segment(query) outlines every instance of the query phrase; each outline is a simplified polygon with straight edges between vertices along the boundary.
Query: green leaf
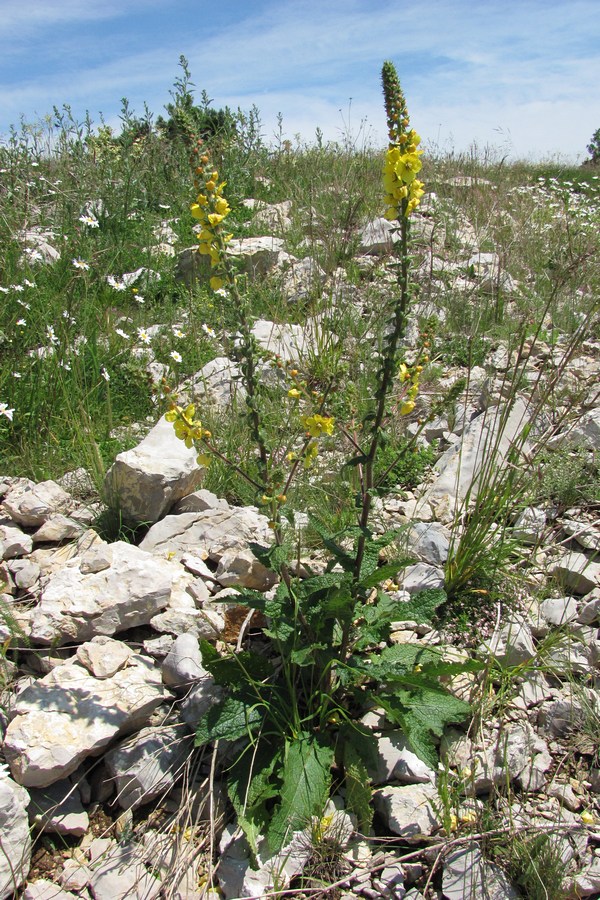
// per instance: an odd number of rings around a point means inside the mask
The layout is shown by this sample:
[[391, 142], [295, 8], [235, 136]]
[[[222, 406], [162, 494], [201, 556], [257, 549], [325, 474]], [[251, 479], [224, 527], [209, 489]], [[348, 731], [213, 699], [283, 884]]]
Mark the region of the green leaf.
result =
[[322, 650], [326, 649], [326, 644], [312, 644], [312, 645], [291, 651], [290, 658], [291, 662], [299, 667], [314, 666], [315, 663], [314, 654], [317, 650]]
[[238, 823], [248, 839], [252, 852], [256, 855], [258, 838], [265, 833], [269, 817], [267, 803], [279, 794], [278, 770], [281, 764], [281, 750], [273, 747], [265, 741], [260, 741], [258, 747], [251, 747], [239, 757], [229, 770], [227, 778], [228, 793], [238, 818]]
[[444, 590], [440, 589], [427, 589], [419, 592], [412, 597], [410, 601], [398, 604], [398, 614], [395, 618], [396, 621], [406, 621], [410, 620], [415, 621], [420, 624], [425, 623], [430, 623], [435, 612], [439, 606], [446, 602], [447, 596]]
[[279, 573], [282, 565], [286, 564], [288, 557], [288, 548], [283, 545], [274, 544], [268, 548], [254, 542], [250, 542], [249, 547], [256, 558], [267, 568], [275, 572]]
[[293, 831], [302, 829], [309, 823], [312, 816], [321, 816], [327, 802], [331, 780], [331, 767], [333, 760], [333, 751], [331, 747], [323, 745], [315, 736], [304, 734], [288, 745], [283, 768], [283, 781], [281, 791], [281, 802], [272, 819], [267, 834], [269, 844], [272, 852], [277, 853], [291, 837]]
[[264, 708], [239, 697], [228, 697], [223, 701], [211, 707], [199, 720], [196, 732], [195, 745], [200, 747], [215, 740], [222, 739], [233, 741], [243, 737], [247, 737], [253, 732], [257, 731], [265, 718], [265, 712]]
[[364, 834], [368, 834], [372, 823], [373, 813], [370, 803], [372, 794], [368, 772], [364, 762], [352, 742], [344, 745], [344, 761], [346, 796], [346, 806], [349, 812], [356, 815], [359, 830]]
[[349, 554], [333, 539], [333, 535], [324, 529], [317, 520], [311, 517], [310, 522], [311, 526], [317, 533], [321, 539], [324, 545], [332, 554], [346, 572], [350, 572], [353, 570], [355, 559], [354, 555]]
[[213, 646], [206, 641], [202, 641], [200, 645], [203, 665], [213, 676], [216, 684], [233, 687], [249, 683], [253, 681], [260, 682], [270, 677], [273, 673], [273, 668], [271, 664], [263, 655], [250, 651], [243, 651], [225, 656], [221, 656]]
[[353, 457], [347, 461], [343, 464], [342, 468], [354, 467], [366, 463], [368, 459], [368, 456], [364, 454], [360, 454]]
[[433, 738], [441, 736], [446, 725], [463, 721], [470, 712], [469, 705], [448, 693], [445, 689], [438, 685], [419, 688], [409, 691], [398, 691], [393, 695], [378, 695], [377, 700], [385, 710], [387, 719], [401, 727], [414, 752], [435, 770], [438, 761], [436, 746]]
[[369, 575], [360, 579], [361, 586], [367, 589], [378, 586], [383, 581], [389, 578], [395, 578], [401, 570], [415, 561], [410, 557], [405, 557], [386, 564], [377, 568]]

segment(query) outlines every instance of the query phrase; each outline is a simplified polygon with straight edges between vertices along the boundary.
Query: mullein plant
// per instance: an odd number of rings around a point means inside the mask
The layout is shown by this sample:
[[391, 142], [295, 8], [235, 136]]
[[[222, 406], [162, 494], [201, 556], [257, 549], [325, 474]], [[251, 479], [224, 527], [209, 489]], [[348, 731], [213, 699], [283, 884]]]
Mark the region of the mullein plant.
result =
[[[401, 362], [398, 355], [410, 300], [408, 234], [410, 217], [424, 190], [415, 177], [421, 166], [417, 134], [408, 128], [406, 105], [393, 65], [385, 63], [383, 77], [391, 140], [384, 172], [385, 202], [400, 231], [401, 265], [371, 412], [363, 421], [364, 448], [351, 438], [356, 454], [347, 464], [361, 466], [362, 478], [357, 525], [335, 536], [313, 523], [330, 558], [325, 572], [301, 578], [292, 572], [283, 539], [282, 510], [288, 489], [300, 468], [313, 465], [321, 441], [330, 439], [338, 426], [326, 411], [327, 391], [315, 395], [296, 369], [288, 369], [287, 398], [305, 435], [299, 440], [290, 439], [287, 452], [272, 448], [262, 412], [257, 349], [251, 333], [250, 311], [227, 252], [229, 208], [221, 181], [201, 143], [196, 148], [197, 199], [191, 210], [201, 224], [199, 252], [210, 257], [212, 269], [211, 287], [233, 306], [241, 337], [235, 350], [246, 392], [247, 417], [257, 449], [257, 467], [245, 475], [257, 491], [258, 500], [269, 513], [274, 539], [272, 547], [250, 545], [257, 558], [280, 576], [276, 590], [268, 595], [242, 588], [235, 601], [264, 613], [267, 624], [262, 633], [272, 642], [272, 655], [238, 648], [223, 656], [208, 641], [201, 644], [203, 663], [218, 683], [228, 688], [226, 697], [201, 716], [196, 730], [197, 747], [223, 738], [234, 752], [227, 779], [229, 796], [257, 861], [281, 851], [294, 833], [322, 814], [330, 791], [334, 763], [344, 780], [347, 808], [356, 814], [361, 830], [369, 829], [371, 814], [368, 769], [376, 750], [372, 733], [358, 721], [370, 706], [383, 707], [389, 727], [402, 728], [416, 753], [436, 767], [436, 743], [446, 723], [462, 720], [469, 709], [440, 687], [439, 676], [465, 670], [465, 664], [445, 663], [437, 652], [412, 645], [385, 646], [392, 620], [428, 621], [445, 596], [442, 591], [425, 591], [403, 604], [381, 588], [382, 583], [397, 576], [409, 560], [399, 558], [380, 566], [380, 556], [398, 535], [395, 531], [375, 538], [368, 525], [375, 484], [374, 467], [389, 412], [389, 400], [395, 385], [400, 383], [400, 415], [413, 411], [419, 386], [420, 366]], [[174, 403], [167, 415], [178, 437], [199, 450], [199, 461], [219, 452], [190, 404], [186, 409]]]

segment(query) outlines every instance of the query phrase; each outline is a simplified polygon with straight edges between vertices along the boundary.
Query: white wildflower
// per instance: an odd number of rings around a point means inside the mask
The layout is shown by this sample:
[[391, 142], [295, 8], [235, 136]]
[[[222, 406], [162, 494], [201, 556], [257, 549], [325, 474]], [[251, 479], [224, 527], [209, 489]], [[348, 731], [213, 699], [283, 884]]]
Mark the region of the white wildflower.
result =
[[72, 261], [73, 266], [77, 269], [82, 270], [89, 270], [90, 267], [88, 263], [83, 260], [76, 258], [75, 257]]
[[181, 363], [182, 362], [182, 358], [181, 354], [174, 350], [170, 353], [170, 357], [177, 363]]
[[110, 376], [108, 372], [105, 367], [100, 368], [100, 373], [102, 377], [106, 382], [110, 382]]
[[79, 221], [85, 225], [90, 228], [99, 228], [99, 221], [92, 215], [83, 215], [79, 217]]
[[137, 328], [138, 339], [144, 344], [149, 345], [151, 341], [151, 339], [148, 333], [145, 329], [141, 328]]
[[20, 318], [16, 323], [17, 326], [25, 327], [26, 325], [27, 324], [25, 319], [24, 318]]
[[129, 339], [130, 336], [123, 329], [119, 328], [115, 328], [115, 333], [121, 337], [125, 339]]
[[4, 416], [11, 421], [13, 420], [13, 414], [15, 410], [8, 408], [8, 404], [4, 402], [0, 402], [0, 416]]
[[185, 337], [185, 333], [177, 326], [173, 326], [173, 333], [175, 337], [179, 338], [183, 338]]
[[126, 288], [124, 281], [116, 278], [112, 275], [108, 275], [106, 279], [108, 284], [114, 289], [118, 291], [124, 291]]
[[205, 323], [201, 325], [202, 329], [207, 335], [211, 337], [215, 337], [216, 335], [215, 330]]

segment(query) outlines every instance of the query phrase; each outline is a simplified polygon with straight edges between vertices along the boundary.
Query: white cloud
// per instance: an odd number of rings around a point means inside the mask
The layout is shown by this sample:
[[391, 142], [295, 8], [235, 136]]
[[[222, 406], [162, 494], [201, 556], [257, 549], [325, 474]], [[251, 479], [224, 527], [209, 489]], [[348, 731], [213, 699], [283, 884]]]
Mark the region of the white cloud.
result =
[[[186, 0], [176, 0], [167, 7], [158, 0], [67, 1], [60, 6], [40, 0], [10, 1], [2, 27], [15, 30], [22, 9], [36, 25], [60, 26], [55, 60], [52, 46], [39, 44], [44, 71], [36, 72], [34, 52], [26, 81], [0, 87], [0, 101], [6, 112], [5, 124], [36, 109], [42, 113], [63, 102], [114, 118], [124, 95], [140, 113], [144, 99], [155, 113], [160, 113], [177, 70], [179, 53], [187, 55], [198, 89], [205, 88], [217, 106], [259, 106], [269, 137], [275, 128], [277, 111], [283, 112], [285, 131], [311, 139], [318, 125], [329, 139], [338, 139], [344, 126], [338, 109], [346, 110], [350, 96], [357, 126], [366, 116], [379, 143], [386, 141], [379, 77], [381, 62], [388, 57], [396, 63], [416, 127], [431, 140], [452, 136], [458, 150], [467, 148], [472, 142], [502, 144], [510, 133], [514, 156], [559, 152], [585, 155], [585, 145], [600, 122], [600, 103], [598, 99], [600, 20], [594, 13], [597, 0], [523, 0], [507, 4], [505, 0], [432, 0], [428, 4], [388, 0], [293, 0], [257, 4], [229, 1], [218, 16], [190, 18], [185, 32], [176, 15], [189, 8]], [[144, 49], [131, 52], [132, 34], [117, 32], [126, 25], [137, 29], [135, 45]], [[146, 17], [120, 18], [135, 9], [149, 13]], [[100, 37], [88, 24], [103, 19]]]

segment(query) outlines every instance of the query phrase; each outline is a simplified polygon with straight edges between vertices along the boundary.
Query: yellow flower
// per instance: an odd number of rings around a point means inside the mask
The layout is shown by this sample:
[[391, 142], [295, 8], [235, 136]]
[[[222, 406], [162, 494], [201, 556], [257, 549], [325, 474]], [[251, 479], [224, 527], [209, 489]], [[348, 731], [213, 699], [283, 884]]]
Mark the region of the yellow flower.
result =
[[302, 417], [302, 424], [309, 433], [311, 437], [318, 437], [324, 434], [333, 435], [334, 417], [324, 417], [316, 413], [314, 416], [306, 416]]
[[218, 225], [224, 220], [224, 215], [217, 213], [212, 213], [207, 216], [209, 222], [213, 227]]
[[409, 415], [415, 408], [415, 400], [406, 400], [401, 403], [399, 413], [400, 411], [400, 415]]
[[215, 203], [215, 211], [219, 214], [226, 216], [230, 212], [230, 208], [228, 202], [225, 198], [218, 198]]
[[198, 465], [206, 467], [210, 464], [211, 460], [210, 455], [202, 453], [197, 456], [196, 461]]
[[298, 389], [294, 388], [291, 388], [288, 392], [288, 396], [291, 398], [296, 399], [300, 397], [301, 397], [301, 393]]
[[408, 368], [405, 363], [401, 363], [399, 367], [399, 374], [401, 382], [405, 382], [410, 380], [411, 376]]
[[216, 182], [212, 179], [206, 182], [206, 188], [209, 192], [213, 192], [214, 191], [216, 187]]
[[226, 283], [224, 279], [216, 276], [212, 276], [210, 280], [210, 287], [215, 291], [221, 289]]
[[167, 412], [165, 416], [166, 420], [174, 423], [174, 430], [177, 438], [185, 442], [186, 447], [191, 448], [194, 440], [202, 439], [203, 433], [202, 426], [200, 421], [194, 419], [195, 413], [195, 405], [189, 404], [184, 410], [182, 407], [176, 406]]

